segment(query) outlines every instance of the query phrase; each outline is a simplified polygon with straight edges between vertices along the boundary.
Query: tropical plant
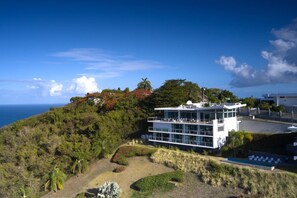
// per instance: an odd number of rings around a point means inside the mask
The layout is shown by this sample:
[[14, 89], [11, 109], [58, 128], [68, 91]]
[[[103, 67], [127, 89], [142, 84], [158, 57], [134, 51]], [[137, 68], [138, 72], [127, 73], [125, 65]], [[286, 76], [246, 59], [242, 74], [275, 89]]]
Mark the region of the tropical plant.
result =
[[27, 197], [25, 188], [23, 187], [21, 188], [20, 189], [20, 190], [22, 198], [26, 198]]
[[63, 185], [65, 181], [66, 177], [66, 176], [59, 168], [55, 167], [51, 173], [50, 176], [49, 180], [46, 182], [45, 186], [45, 190], [48, 189], [51, 191], [54, 190], [54, 191], [61, 190], [63, 189]]
[[142, 81], [138, 83], [137, 88], [138, 89], [150, 90], [151, 92], [152, 88], [151, 83], [148, 79], [149, 78], [141, 78]]
[[106, 182], [101, 186], [98, 188], [98, 191], [97, 198], [116, 198], [120, 197], [121, 190], [119, 186], [116, 182], [112, 182], [108, 181], [109, 182]]
[[72, 172], [75, 174], [80, 174], [84, 172], [87, 168], [88, 162], [84, 159], [76, 159], [73, 164], [72, 167]]

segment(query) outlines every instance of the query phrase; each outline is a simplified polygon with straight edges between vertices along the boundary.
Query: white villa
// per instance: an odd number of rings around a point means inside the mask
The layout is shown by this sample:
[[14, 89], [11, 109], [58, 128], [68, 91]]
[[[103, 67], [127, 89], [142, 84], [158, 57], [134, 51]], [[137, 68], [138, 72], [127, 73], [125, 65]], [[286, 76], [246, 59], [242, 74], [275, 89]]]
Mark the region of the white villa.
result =
[[277, 106], [282, 105], [286, 107], [290, 107], [297, 106], [297, 93], [283, 93], [281, 94], [265, 94], [262, 96], [264, 97], [259, 100], [264, 101], [273, 101]]
[[193, 103], [189, 100], [186, 105], [181, 105], [178, 107], [173, 107], [155, 108], [155, 110], [160, 111], [164, 113], [162, 118], [154, 117], [148, 118], [148, 122], [154, 123], [148, 130], [151, 134], [148, 141], [155, 143], [184, 146], [206, 148], [210, 148], [212, 149], [219, 148], [224, 144], [229, 131], [234, 130], [239, 130], [239, 121], [237, 117], [237, 109], [246, 106], [245, 104], [236, 103], [214, 104], [207, 106], [203, 103]]

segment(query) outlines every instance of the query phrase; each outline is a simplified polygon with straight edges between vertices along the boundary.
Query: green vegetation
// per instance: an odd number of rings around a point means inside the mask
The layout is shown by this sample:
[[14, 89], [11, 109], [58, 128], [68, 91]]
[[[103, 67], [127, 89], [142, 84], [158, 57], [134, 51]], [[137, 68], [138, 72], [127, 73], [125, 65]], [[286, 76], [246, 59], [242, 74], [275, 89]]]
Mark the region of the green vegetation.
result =
[[[126, 93], [122, 91], [105, 91], [101, 93], [88, 94], [84, 97], [75, 97], [70, 100], [73, 102], [61, 108], [52, 108], [49, 112], [23, 120], [16, 122], [9, 126], [0, 129], [0, 197], [21, 197], [24, 193], [19, 189], [24, 189], [27, 197], [38, 197], [43, 194], [44, 186], [53, 176], [51, 171], [56, 168], [67, 175], [78, 174], [82, 173], [87, 167], [89, 163], [112, 153], [114, 149], [124, 142], [128, 138], [135, 133], [147, 130], [146, 119], [149, 113], [142, 107], [143, 99], [150, 95], [141, 95], [141, 90], [138, 90], [137, 95], [133, 92]], [[61, 189], [62, 185], [55, 185], [50, 182], [49, 190]]]
[[[229, 135], [225, 144], [222, 148], [223, 153], [224, 152], [232, 150], [233, 151], [233, 155], [234, 157], [236, 156], [238, 152], [238, 148], [241, 146], [246, 144], [252, 141], [253, 139], [253, 138], [252, 134], [244, 131], [237, 131], [231, 130], [233, 131], [229, 132]], [[228, 156], [230, 156], [229, 154]]]
[[144, 146], [121, 146], [116, 152], [112, 158], [111, 161], [117, 163], [121, 165], [128, 165], [128, 157], [141, 156], [149, 156], [153, 154], [157, 149]]
[[184, 179], [184, 173], [181, 171], [177, 170], [177, 171], [170, 172], [157, 175], [153, 176], [149, 176], [141, 179], [134, 183], [135, 188], [141, 192], [135, 192], [132, 197], [145, 197], [152, 194], [152, 193], [157, 191], [166, 192], [172, 190], [175, 186], [176, 185], [172, 182], [182, 182]]
[[201, 97], [200, 96], [200, 90], [199, 86], [195, 83], [180, 79], [176, 79], [178, 80], [169, 80], [165, 81], [164, 85], [154, 91], [150, 99], [152, 104], [152, 108], [155, 107], [163, 107], [178, 106], [182, 104], [185, 104], [187, 100], [191, 100], [194, 102], [199, 102]]
[[196, 173], [204, 182], [216, 186], [220, 186], [222, 185], [228, 187], [244, 189], [246, 193], [248, 193], [258, 197], [295, 197], [297, 192], [296, 186], [297, 184], [297, 175], [295, 174], [284, 172], [269, 172], [251, 168], [225, 164], [207, 157], [201, 155], [165, 149], [158, 149], [150, 158], [155, 162], [165, 164], [169, 166], [183, 171]]
[[239, 157], [247, 157], [249, 150], [256, 151], [265, 152], [282, 155], [290, 155], [292, 154], [287, 152], [286, 147], [287, 144], [291, 144], [294, 139], [297, 138], [297, 133], [277, 134], [254, 133], [250, 133], [243, 131], [236, 132], [232, 131], [233, 132], [229, 132], [229, 136], [226, 143], [222, 148], [222, 155], [226, 157], [230, 156]]
[[204, 95], [205, 94], [209, 102], [214, 103], [234, 102], [237, 102], [238, 100], [238, 98], [231, 92], [227, 90], [225, 90], [214, 88], [208, 88], [210, 89], [205, 89]]
[[152, 89], [151, 82], [146, 78], [141, 78], [142, 81], [139, 83], [138, 82], [137, 89], [140, 89], [152, 91]]
[[50, 191], [55, 190], [53, 191], [61, 190], [63, 189], [63, 185], [65, 181], [66, 177], [66, 176], [60, 169], [55, 167], [51, 173], [49, 180], [47, 181], [45, 185], [45, 189], [49, 189]]

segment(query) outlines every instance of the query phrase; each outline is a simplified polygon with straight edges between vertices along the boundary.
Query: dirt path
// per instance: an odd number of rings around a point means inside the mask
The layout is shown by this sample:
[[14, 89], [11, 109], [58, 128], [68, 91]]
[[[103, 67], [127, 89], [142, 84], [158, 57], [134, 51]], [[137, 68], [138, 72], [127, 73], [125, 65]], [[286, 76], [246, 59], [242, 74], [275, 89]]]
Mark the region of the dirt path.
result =
[[126, 198], [130, 197], [130, 196], [133, 192], [133, 191], [130, 187], [133, 183], [142, 178], [148, 176], [155, 175], [167, 172], [173, 171], [173, 169], [165, 166], [161, 164], [153, 163], [146, 157], [134, 157], [130, 159], [129, 160], [129, 164], [124, 171], [120, 173], [116, 173], [109, 171], [107, 171], [101, 174], [87, 185], [85, 188], [85, 190], [94, 188], [101, 185], [106, 181], [113, 181], [117, 182], [122, 190], [122, 192], [121, 197]]
[[125, 198], [130, 196], [133, 191], [130, 187], [134, 182], [144, 177], [152, 175], [160, 174], [166, 172], [173, 171], [173, 169], [165, 166], [161, 164], [152, 163], [147, 157], [134, 157], [129, 159], [129, 164], [124, 171], [120, 173], [116, 173], [112, 172], [115, 167], [120, 166], [110, 162], [110, 159], [105, 159], [99, 160], [91, 165], [86, 173], [78, 177], [74, 176], [67, 180], [64, 185], [64, 190], [56, 192], [50, 192], [42, 198], [74, 198], [78, 193], [85, 192], [91, 189], [93, 189], [101, 185], [106, 181], [113, 181], [117, 182], [122, 190], [122, 194], [121, 197]]
[[42, 197], [45, 198], [74, 198], [78, 193], [83, 192], [85, 188], [84, 188], [88, 183], [94, 179], [100, 174], [107, 171], [112, 171], [117, 165], [113, 163], [110, 163], [110, 159], [101, 159], [91, 165], [87, 171], [87, 172], [77, 177], [75, 176], [70, 178], [65, 182], [63, 190], [55, 192], [51, 192]]

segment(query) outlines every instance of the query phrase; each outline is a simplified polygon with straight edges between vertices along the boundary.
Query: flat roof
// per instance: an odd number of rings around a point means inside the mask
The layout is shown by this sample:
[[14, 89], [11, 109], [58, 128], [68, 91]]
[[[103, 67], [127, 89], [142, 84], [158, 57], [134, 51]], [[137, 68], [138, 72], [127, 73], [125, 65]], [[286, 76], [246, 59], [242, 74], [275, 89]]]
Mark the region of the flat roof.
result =
[[297, 97], [297, 93], [279, 93], [275, 94], [277, 93], [274, 93], [270, 94], [264, 94], [263, 97], [275, 97], [286, 96]]
[[191, 111], [204, 110], [208, 110], [225, 109], [234, 109], [247, 106], [245, 105], [247, 104], [236, 103], [232, 103], [214, 104], [209, 105], [211, 106], [205, 107], [204, 108], [203, 103], [194, 103], [190, 105], [181, 105], [177, 107], [166, 107], [156, 108], [153, 110], [184, 110]]

